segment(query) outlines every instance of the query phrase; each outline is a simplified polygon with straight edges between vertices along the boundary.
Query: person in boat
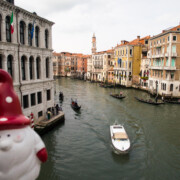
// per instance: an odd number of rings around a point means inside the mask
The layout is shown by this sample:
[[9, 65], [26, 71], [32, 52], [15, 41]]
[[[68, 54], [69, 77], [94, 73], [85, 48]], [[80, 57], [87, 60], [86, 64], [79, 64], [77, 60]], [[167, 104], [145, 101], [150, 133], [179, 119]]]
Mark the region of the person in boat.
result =
[[124, 93], [120, 92], [119, 96], [122, 97], [122, 94]]
[[77, 101], [78, 100], [75, 100], [74, 105], [77, 106], [78, 106]]
[[59, 105], [57, 103], [55, 107], [56, 109], [56, 115], [58, 115], [59, 111]]
[[71, 102], [73, 106], [75, 103], [73, 99], [71, 97]]

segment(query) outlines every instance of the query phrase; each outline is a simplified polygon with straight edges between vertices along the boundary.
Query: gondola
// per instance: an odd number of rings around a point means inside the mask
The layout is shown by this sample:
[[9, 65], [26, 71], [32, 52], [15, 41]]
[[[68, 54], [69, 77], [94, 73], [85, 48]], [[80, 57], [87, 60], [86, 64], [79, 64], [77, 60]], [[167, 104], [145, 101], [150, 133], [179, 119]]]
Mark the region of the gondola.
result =
[[78, 105], [76, 101], [71, 100], [71, 107], [75, 110], [80, 110], [81, 106]]
[[111, 96], [118, 99], [122, 99], [126, 97], [126, 96], [121, 95], [117, 94], [110, 94], [110, 96]]
[[160, 105], [165, 103], [163, 102], [155, 102], [150, 99], [151, 100], [146, 100], [136, 97], [134, 98], [136, 99], [140, 102], [141, 102], [154, 105]]
[[176, 101], [172, 100], [174, 101], [170, 100], [165, 100], [165, 103], [176, 104], [180, 104], [180, 101]]
[[59, 100], [62, 101], [63, 101], [64, 97], [63, 93], [61, 91], [59, 94]]

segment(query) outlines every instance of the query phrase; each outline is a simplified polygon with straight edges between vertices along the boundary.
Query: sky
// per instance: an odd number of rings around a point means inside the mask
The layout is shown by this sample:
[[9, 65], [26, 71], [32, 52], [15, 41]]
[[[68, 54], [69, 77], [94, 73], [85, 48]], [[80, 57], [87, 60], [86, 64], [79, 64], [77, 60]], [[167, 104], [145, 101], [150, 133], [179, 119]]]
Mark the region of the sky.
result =
[[15, 0], [15, 5], [25, 9], [30, 12], [36, 12], [37, 15], [54, 22], [55, 23], [52, 28], [53, 41], [52, 42], [53, 50], [57, 52], [67, 52], [76, 53], [91, 54], [92, 39], [93, 33], [95, 33], [96, 39], [97, 51], [102, 51], [110, 49], [118, 44], [123, 40], [131, 41], [137, 38], [137, 36], [144, 37], [149, 35], [153, 36], [159, 34], [163, 30], [180, 24], [180, 0], [104, 0], [32, 0], [28, 1], [22, 0]]

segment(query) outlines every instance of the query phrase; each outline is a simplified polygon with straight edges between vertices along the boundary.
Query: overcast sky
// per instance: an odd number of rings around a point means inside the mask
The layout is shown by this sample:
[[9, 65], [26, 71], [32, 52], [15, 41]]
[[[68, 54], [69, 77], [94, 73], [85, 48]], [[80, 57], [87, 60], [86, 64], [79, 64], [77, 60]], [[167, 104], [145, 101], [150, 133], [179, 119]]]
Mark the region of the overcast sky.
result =
[[91, 54], [91, 42], [93, 33], [95, 33], [97, 41], [97, 51], [107, 50], [115, 46], [123, 40], [127, 40], [130, 41], [134, 39], [139, 35], [142, 37], [149, 35], [153, 36], [159, 33], [164, 29], [178, 25], [180, 21], [180, 0], [104, 0], [32, 0], [28, 1], [22, 0], [15, 0], [15, 5], [16, 5], [31, 12], [36, 12], [40, 16], [54, 22], [53, 29], [53, 49], [57, 52], [62, 52], [62, 51], [78, 53]]

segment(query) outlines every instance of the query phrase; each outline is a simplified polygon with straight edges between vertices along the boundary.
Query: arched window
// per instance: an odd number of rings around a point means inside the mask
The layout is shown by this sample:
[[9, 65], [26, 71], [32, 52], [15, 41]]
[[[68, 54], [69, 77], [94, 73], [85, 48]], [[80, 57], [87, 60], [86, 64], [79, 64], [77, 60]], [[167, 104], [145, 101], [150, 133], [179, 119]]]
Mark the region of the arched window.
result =
[[9, 55], [7, 58], [7, 70], [9, 74], [13, 77], [13, 67], [12, 63], [13, 59], [12, 55]]
[[1, 31], [2, 27], [2, 16], [0, 14], [0, 42], [2, 39], [2, 34], [1, 36], [2, 31], [1, 33], [2, 29]]
[[11, 42], [11, 31], [10, 18], [8, 15], [6, 18], [6, 38], [7, 42]]
[[46, 28], [45, 33], [45, 47], [48, 48], [48, 30]]
[[20, 42], [21, 44], [25, 44], [25, 24], [22, 20], [20, 23]]
[[40, 79], [40, 60], [39, 56], [36, 60], [36, 71], [37, 79]]
[[26, 69], [25, 65], [26, 57], [24, 56], [22, 56], [21, 61], [21, 66], [22, 76], [22, 80], [26, 80]]
[[32, 56], [31, 56], [29, 60], [29, 66], [30, 80], [34, 79], [33, 78], [33, 72], [34, 64], [34, 60]]
[[36, 26], [35, 31], [35, 39], [36, 47], [39, 47], [39, 28], [40, 27]]
[[29, 24], [28, 27], [28, 45], [31, 46], [32, 46], [32, 41], [31, 34], [32, 28], [32, 24]]
[[49, 78], [49, 58], [46, 58], [46, 78]]
[[2, 59], [2, 55], [0, 53], [0, 69], [3, 69], [3, 64]]

